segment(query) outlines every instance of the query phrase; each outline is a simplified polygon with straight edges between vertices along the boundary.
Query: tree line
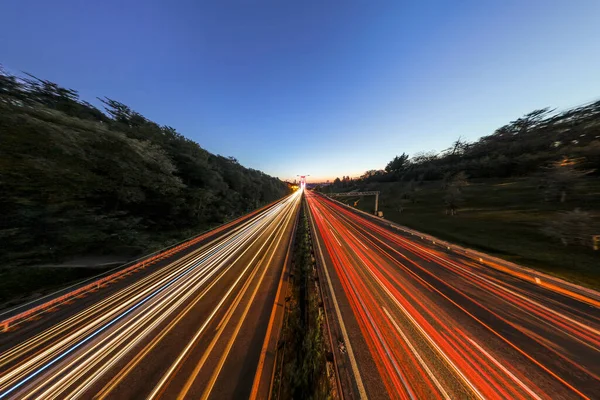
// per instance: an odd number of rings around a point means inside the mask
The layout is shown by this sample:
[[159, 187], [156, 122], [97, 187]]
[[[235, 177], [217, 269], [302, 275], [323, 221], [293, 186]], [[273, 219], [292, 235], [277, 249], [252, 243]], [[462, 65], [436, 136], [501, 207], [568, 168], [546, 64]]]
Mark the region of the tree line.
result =
[[594, 174], [600, 175], [600, 100], [585, 105], [557, 113], [553, 109], [545, 108], [533, 111], [501, 127], [491, 134], [472, 142], [459, 138], [447, 149], [440, 153], [433, 151], [421, 152], [410, 157], [404, 153], [390, 161], [383, 170], [371, 170], [362, 175], [360, 180], [369, 181], [428, 180], [440, 180], [447, 176], [462, 172], [471, 178], [500, 178], [524, 176], [538, 173], [543, 169], [566, 158], [579, 160], [578, 169], [595, 170]]
[[600, 100], [558, 113], [549, 108], [535, 110], [498, 129], [493, 133], [470, 143], [460, 137], [447, 149], [441, 152], [432, 151], [420, 152], [410, 157], [406, 153], [396, 156], [388, 162], [384, 169], [367, 171], [358, 178], [336, 178], [326, 191], [335, 191], [378, 182], [403, 182], [408, 189], [404, 195], [407, 199], [423, 181], [441, 181], [448, 194], [445, 201], [448, 206], [447, 212], [453, 215], [456, 211], [456, 205], [460, 200], [460, 187], [467, 185], [467, 179], [502, 178], [532, 176], [537, 176], [548, 201], [558, 198], [564, 203], [574, 183], [585, 175], [600, 176]]
[[396, 212], [402, 213], [406, 205], [418, 202], [418, 193], [426, 181], [438, 181], [441, 192], [440, 204], [444, 205], [446, 214], [454, 216], [465, 202], [464, 189], [473, 180], [491, 178], [511, 178], [530, 177], [536, 183], [542, 201], [556, 204], [557, 209], [572, 209], [558, 214], [542, 228], [546, 233], [559, 239], [565, 244], [579, 244], [590, 247], [592, 235], [598, 234], [598, 227], [591, 213], [580, 209], [578, 202], [569, 201], [586, 178], [598, 177], [600, 173], [600, 100], [560, 112], [547, 108], [535, 110], [501, 127], [491, 134], [472, 142], [459, 138], [447, 149], [441, 152], [430, 151], [417, 153], [411, 157], [404, 152], [388, 162], [384, 169], [367, 171], [358, 178], [337, 178], [331, 185], [318, 189], [327, 192], [335, 192], [375, 186], [381, 182], [397, 182], [392, 192], [382, 196], [381, 204], [390, 203]]
[[289, 192], [286, 184], [257, 170], [243, 167], [235, 158], [212, 154], [171, 127], [159, 125], [122, 103], [106, 97], [101, 99], [104, 111], [79, 98], [78, 92], [32, 75], [15, 76], [0, 68], [0, 211], [0, 261], [6, 263], [54, 262], [72, 255], [111, 252], [137, 253], [158, 247], [240, 215], [283, 196]]

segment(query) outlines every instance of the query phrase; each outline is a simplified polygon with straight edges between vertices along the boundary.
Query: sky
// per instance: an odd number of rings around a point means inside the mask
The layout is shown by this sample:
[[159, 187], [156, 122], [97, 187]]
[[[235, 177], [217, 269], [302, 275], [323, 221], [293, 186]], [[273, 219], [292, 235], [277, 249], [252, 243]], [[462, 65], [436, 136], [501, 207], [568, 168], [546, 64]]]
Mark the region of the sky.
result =
[[472, 141], [534, 109], [549, 106], [564, 109], [600, 98], [600, 0], [409, 1], [309, 0], [244, 1], [60, 0], [8, 0], [3, 2], [0, 29], [0, 63], [11, 72], [25, 71], [79, 91], [82, 98], [89, 101], [103, 95], [120, 101], [157, 123], [172, 126], [213, 153], [236, 157], [242, 164], [288, 180], [299, 174], [311, 174], [311, 180], [331, 179], [344, 175], [356, 176], [370, 169], [380, 169], [397, 154], [444, 149], [460, 136]]

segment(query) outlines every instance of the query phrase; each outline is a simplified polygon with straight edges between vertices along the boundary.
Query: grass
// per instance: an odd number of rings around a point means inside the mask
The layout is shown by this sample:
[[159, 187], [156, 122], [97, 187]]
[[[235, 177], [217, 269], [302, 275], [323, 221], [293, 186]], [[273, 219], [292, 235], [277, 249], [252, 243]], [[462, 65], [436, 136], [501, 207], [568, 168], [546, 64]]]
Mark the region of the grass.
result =
[[329, 399], [331, 390], [326, 368], [326, 350], [325, 339], [323, 335], [323, 315], [319, 310], [319, 296], [314, 284], [315, 274], [311, 259], [311, 250], [312, 246], [309, 234], [308, 218], [302, 208], [295, 239], [293, 253], [292, 273], [293, 277], [290, 281], [291, 294], [287, 300], [286, 319], [281, 337], [285, 343], [282, 353], [283, 365], [276, 370], [274, 385], [275, 390], [272, 399]]
[[81, 268], [55, 267], [28, 267], [22, 266], [20, 267], [0, 269], [0, 307], [8, 307], [20, 303], [23, 299], [36, 294], [42, 295], [53, 291], [72, 283], [97, 275], [114, 266], [103, 268]]
[[[415, 202], [400, 198], [404, 190], [402, 182], [370, 184], [367, 190], [381, 190], [380, 207], [386, 219], [464, 246], [480, 250], [507, 260], [551, 274], [596, 289], [600, 289], [600, 251], [594, 251], [590, 248], [563, 246], [561, 242], [547, 236], [542, 232], [542, 228], [562, 211], [572, 210], [577, 207], [592, 213], [594, 226], [600, 226], [600, 179], [590, 179], [583, 181], [567, 199], [565, 203], [545, 201], [543, 193], [534, 179], [507, 180], [485, 180], [475, 181], [463, 189], [464, 200], [457, 216], [445, 216], [444, 195], [440, 182], [424, 182], [415, 193]], [[374, 206], [374, 198], [365, 197], [359, 200], [358, 208], [372, 213]], [[358, 198], [342, 198], [347, 204], [353, 204]], [[401, 213], [397, 210], [398, 203], [404, 207]]]
[[[52, 259], [47, 255], [44, 259], [34, 251], [20, 258], [17, 253], [10, 256], [16, 260], [12, 265], [7, 263], [4, 267], [0, 267], [0, 309], [20, 304], [26, 299], [53, 292], [74, 283], [100, 274], [116, 267], [116, 265], [83, 267], [51, 266], [42, 266], [42, 260], [47, 262], [54, 261], [53, 265], [62, 263], [64, 259]], [[141, 246], [133, 246], [120, 248], [102, 249], [107, 253], [100, 256], [108, 256], [113, 255], [124, 260], [131, 260], [132, 258], [157, 251], [217, 227], [217, 224], [205, 224], [195, 229], [182, 230], [175, 232], [161, 232], [154, 235], [142, 234], [139, 241]], [[98, 255], [84, 253], [73, 258], [94, 257]], [[24, 261], [38, 260], [36, 264], [30, 265]], [[112, 250], [112, 254], [107, 251]]]

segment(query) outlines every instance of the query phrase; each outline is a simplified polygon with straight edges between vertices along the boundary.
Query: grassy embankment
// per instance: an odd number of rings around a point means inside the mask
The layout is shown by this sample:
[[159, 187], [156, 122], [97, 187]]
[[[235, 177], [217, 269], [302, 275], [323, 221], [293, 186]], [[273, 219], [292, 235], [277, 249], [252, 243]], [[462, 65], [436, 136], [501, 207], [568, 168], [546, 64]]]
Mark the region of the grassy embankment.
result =
[[[424, 182], [414, 193], [414, 201], [401, 198], [405, 190], [402, 182], [386, 183], [374, 183], [367, 185], [366, 190], [380, 190], [380, 208], [387, 219], [457, 244], [480, 250], [507, 260], [600, 290], [600, 251], [594, 251], [590, 248], [563, 246], [560, 241], [547, 236], [542, 230], [547, 223], [556, 218], [564, 211], [572, 211], [577, 206], [593, 215], [595, 227], [600, 225], [600, 179], [588, 179], [581, 182], [567, 198], [565, 203], [544, 201], [543, 189], [539, 189], [536, 179], [475, 180], [462, 189], [464, 199], [456, 216], [445, 215], [444, 198], [445, 193], [440, 182]], [[373, 212], [374, 197], [366, 197], [359, 200], [358, 207], [364, 211]], [[341, 198], [346, 203], [353, 204], [358, 198]], [[404, 209], [399, 211], [400, 203]]]
[[9, 307], [21, 303], [29, 298], [34, 298], [61, 288], [66, 286], [70, 283], [74, 283], [99, 274], [115, 266], [107, 267], [90, 268], [80, 267], [32, 267], [4, 268], [0, 269], [0, 309]]
[[[206, 232], [219, 226], [221, 224], [213, 224], [205, 227], [200, 227], [197, 231], [191, 230], [182, 231], [176, 236], [165, 234], [158, 234], [154, 237], [148, 239], [146, 248], [142, 251], [137, 248], [134, 254], [129, 248], [129, 253], [110, 255], [99, 255], [73, 259], [62, 263], [58, 261], [51, 264], [28, 265], [6, 266], [0, 267], [0, 309], [8, 308], [50, 293], [88, 278], [94, 277], [144, 255], [160, 250], [195, 236], [200, 232]], [[115, 259], [107, 263], [105, 259]], [[231, 220], [241, 217], [237, 216]]]
[[324, 315], [319, 305], [319, 294], [316, 282], [316, 272], [313, 266], [311, 251], [312, 247], [307, 216], [302, 208], [295, 239], [292, 262], [290, 295], [288, 299], [284, 326], [280, 342], [283, 346], [277, 359], [282, 360], [282, 364], [278, 364], [274, 382], [272, 399], [326, 399], [331, 398], [331, 386], [327, 367], [325, 338], [323, 332]]
[[235, 158], [212, 154], [171, 127], [155, 123], [120, 102], [107, 98], [102, 99], [105, 113], [80, 98], [76, 91], [30, 75], [18, 77], [9, 74], [0, 68], [0, 301], [37, 294], [99, 272], [97, 268], [67, 268], [77, 264], [85, 266], [97, 263], [73, 263], [73, 259], [113, 257], [121, 261], [147, 254], [232, 219], [280, 198], [289, 192], [286, 184], [257, 170], [243, 167]]

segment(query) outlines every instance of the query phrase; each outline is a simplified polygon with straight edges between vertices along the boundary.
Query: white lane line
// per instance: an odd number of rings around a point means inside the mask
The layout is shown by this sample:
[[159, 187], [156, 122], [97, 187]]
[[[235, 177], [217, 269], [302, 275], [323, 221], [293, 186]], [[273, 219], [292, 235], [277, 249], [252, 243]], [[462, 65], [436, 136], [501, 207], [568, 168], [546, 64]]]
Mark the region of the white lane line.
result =
[[355, 298], [358, 302], [358, 304], [365, 314], [377, 337], [386, 354], [388, 359], [392, 364], [397, 375], [400, 379], [405, 391], [412, 400], [416, 400], [415, 396], [411, 387], [408, 383], [398, 364], [398, 362], [394, 356], [387, 342], [383, 336], [378, 325], [374, 321], [372, 315], [365, 305], [355, 286], [354, 282], [350, 278], [346, 272], [344, 272]]
[[360, 244], [366, 249], [368, 250], [368, 248], [364, 243], [348, 230], [348, 233]]
[[[336, 314], [344, 340], [344, 343], [346, 347], [352, 370], [358, 389], [360, 399], [367, 399], [367, 396], [357, 364], [350, 340], [344, 323], [342, 318], [341, 313], [328, 270], [325, 264], [324, 256], [318, 239], [315, 240], [317, 249], [319, 253], [328, 284], [332, 301], [333, 301]], [[306, 207], [309, 209], [309, 215], [312, 222], [312, 226], [316, 227], [312, 213], [310, 211], [310, 207]]]
[[486, 399], [472, 383], [438, 345], [419, 324], [414, 318], [373, 272], [370, 268], [366, 267], [367, 270], [389, 297], [418, 330], [421, 334], [445, 361], [450, 368], [457, 374], [479, 399]]
[[[199, 265], [198, 264], [195, 260], [186, 265], [185, 268], [186, 268], [191, 264]], [[158, 282], [160, 283], [164, 282], [165, 279], [170, 279], [170, 276], [165, 277], [167, 278], [163, 278]], [[213, 253], [209, 255], [211, 256], [215, 253], [213, 251], [209, 251], [209, 253]], [[153, 287], [151, 287], [145, 290], [145, 291], [149, 290], [153, 290]], [[121, 304], [121, 305], [118, 309], [123, 307], [123, 304]], [[153, 283], [154, 287], [156, 287], [156, 283]], [[224, 247], [220, 245], [219, 245], [218, 247]], [[103, 316], [106, 317], [106, 315]], [[225, 246], [228, 247], [230, 246]], [[140, 295], [136, 296], [137, 297]], [[159, 296], [160, 298], [160, 295]]]
[[[234, 236], [232, 231], [224, 238], [220, 237], [213, 240], [187, 256], [182, 260], [178, 260], [153, 274], [145, 278], [141, 281], [136, 282], [113, 295], [109, 299], [105, 299], [65, 321], [58, 326], [69, 328], [80, 319], [86, 318], [88, 314], [104, 304], [109, 311], [111, 307], [117, 307], [121, 306], [128, 296], [143, 288], [147, 284], [146, 288], [143, 293], [148, 293], [152, 288], [160, 285], [170, 279], [170, 277], [187, 268], [194, 263], [200, 263], [199, 259], [207, 259], [217, 252], [226, 247], [230, 247], [227, 243], [227, 241], [246, 233], [251, 227], [260, 221], [258, 219], [251, 223], [243, 223], [247, 227]], [[3, 355], [10, 354], [17, 351], [28, 350], [43, 338], [47, 336], [49, 341], [57, 328], [53, 327], [23, 344], [19, 345]], [[93, 320], [94, 324], [100, 322], [106, 315], [106, 311], [102, 314], [102, 318]], [[167, 271], [173, 264], [179, 264], [177, 268], [172, 271]], [[0, 378], [0, 383], [8, 377], [5, 375]], [[199, 257], [196, 257], [197, 253], [204, 251]], [[242, 228], [236, 228], [235, 231], [239, 231]], [[58, 334], [63, 333], [59, 330]], [[221, 239], [225, 239], [220, 243]]]
[[334, 238], [341, 248], [341, 246], [342, 246], [340, 242], [337, 238], [333, 231], [332, 232], [331, 228], [328, 228], [330, 231], [332, 235], [333, 238], [334, 236]]
[[161, 379], [147, 398], [148, 399], [152, 399], [156, 398], [174, 372], [197, 342], [198, 339], [201, 335], [233, 291], [237, 286], [240, 281], [245, 275], [247, 271], [254, 262], [262, 250], [269, 241], [272, 233], [261, 246], [252, 259], [248, 263], [245, 269], [241, 273], [237, 279], [232, 285], [217, 305], [204, 323], [189, 342], [187, 345]]
[[441, 384], [422, 358], [408, 338], [398, 325], [397, 323], [385, 307], [381, 307], [405, 342], [409, 347], [412, 352], [420, 363], [445, 399], [451, 400], [452, 399], [445, 390]]
[[[37, 367], [35, 362], [47, 362], [49, 358], [54, 357], [53, 352], [64, 350], [64, 346], [70, 346], [80, 340], [79, 336], [83, 334], [87, 335], [91, 331], [102, 325], [105, 321], [109, 320], [119, 313], [133, 304], [136, 304], [138, 300], [144, 297], [158, 287], [163, 287], [169, 281], [173, 281], [172, 275], [177, 275], [181, 276], [189, 274], [195, 266], [214, 256], [218, 256], [214, 251], [209, 250], [207, 255], [203, 256], [202, 261], [193, 260], [185, 264], [185, 266], [169, 275], [164, 276], [158, 281], [149, 286], [128, 300], [120, 303], [113, 309], [102, 315], [102, 317], [83, 327], [60, 342], [55, 344], [40, 354], [21, 365], [14, 370], [0, 378], [0, 385], [4, 381], [13, 376], [30, 367]], [[219, 244], [216, 248], [224, 248], [223, 244]], [[185, 271], [180, 273], [181, 269], [185, 269]], [[1, 390], [6, 389], [0, 387]], [[224, 247], [230, 247], [229, 245]]]
[[468, 340], [498, 367], [503, 371], [517, 383], [522, 388], [533, 397], [538, 400], [542, 400], [537, 394], [526, 385], [517, 377], [513, 374], [498, 361], [478, 344], [472, 339], [467, 337]]
[[[263, 280], [282, 241], [285, 235], [286, 231], [285, 227], [287, 227], [293, 215], [295, 208], [291, 207], [287, 216], [283, 216], [283, 227], [278, 233], [276, 228], [274, 240], [277, 239], [277, 243], [271, 244], [267, 249], [267, 253], [272, 248], [270, 256], [262, 272], [249, 300], [248, 301], [225, 350], [222, 353], [221, 358], [208, 383], [201, 398], [206, 400], [211, 394], [214, 386], [218, 378], [236, 340], [243, 324], [258, 292], [262, 285]], [[187, 385], [178, 396], [178, 400], [185, 399], [189, 389], [193, 383], [193, 380], [188, 380], [189, 386]], [[202, 365], [198, 365], [192, 376], [188, 379], [195, 379]], [[266, 257], [266, 255], [260, 260], [256, 270], [258, 272]], [[239, 307], [239, 301], [234, 307]]]

